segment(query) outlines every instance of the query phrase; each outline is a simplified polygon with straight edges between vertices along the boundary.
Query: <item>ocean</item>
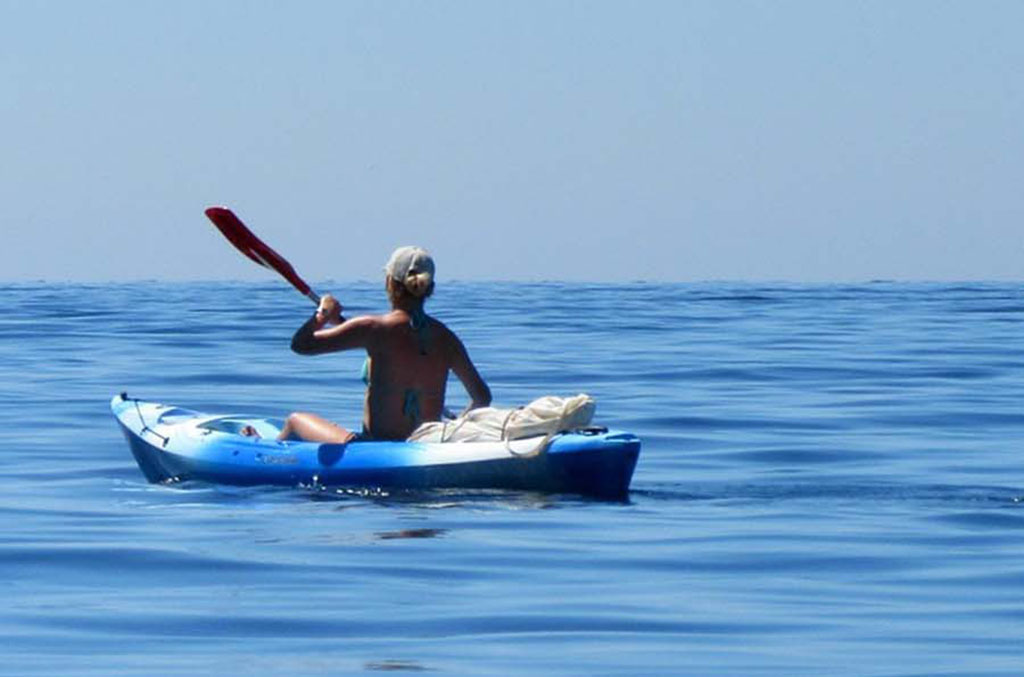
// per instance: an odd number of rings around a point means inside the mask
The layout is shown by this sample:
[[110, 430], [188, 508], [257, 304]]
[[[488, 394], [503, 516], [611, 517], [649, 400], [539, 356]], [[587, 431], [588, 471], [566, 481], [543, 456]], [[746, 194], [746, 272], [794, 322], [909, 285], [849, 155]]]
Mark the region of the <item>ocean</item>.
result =
[[[208, 411], [277, 415], [305, 408], [357, 427], [362, 399], [359, 354], [301, 357], [288, 351], [291, 334], [312, 310], [307, 301], [276, 279], [261, 283], [5, 284], [0, 294], [0, 675], [329, 675], [398, 672], [465, 675], [1020, 676], [1024, 665], [1024, 283], [694, 284], [440, 283], [427, 309], [460, 334], [500, 405], [515, 406], [542, 395], [589, 393], [598, 401], [596, 423], [635, 432], [644, 442], [628, 501], [504, 491], [377, 491], [147, 484], [108, 410], [116, 392]], [[337, 295], [351, 315], [385, 310], [382, 283], [327, 283], [314, 286]], [[467, 399], [455, 380], [448, 399], [456, 408]]]

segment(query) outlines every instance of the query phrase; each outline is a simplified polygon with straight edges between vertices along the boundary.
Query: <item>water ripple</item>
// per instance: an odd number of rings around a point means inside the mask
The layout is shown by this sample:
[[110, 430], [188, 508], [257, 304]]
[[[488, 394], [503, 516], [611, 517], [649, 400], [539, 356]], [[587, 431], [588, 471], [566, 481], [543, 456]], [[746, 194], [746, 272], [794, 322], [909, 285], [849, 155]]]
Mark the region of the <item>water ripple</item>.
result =
[[[169, 486], [146, 484], [106, 409], [110, 395], [121, 390], [202, 410], [252, 411], [273, 417], [297, 408], [320, 410], [348, 425], [359, 424], [362, 401], [358, 354], [305, 358], [287, 351], [290, 335], [309, 314], [308, 303], [274, 278], [262, 283], [66, 285], [35, 283], [0, 286], [0, 583], [6, 602], [0, 621], [0, 671], [8, 674], [189, 675], [210, 673], [325, 674], [396, 671], [465, 674], [685, 674], [815, 676], [1018, 675], [1024, 656], [1020, 643], [1024, 490], [1019, 440], [1024, 439], [1023, 285], [1015, 283], [687, 284], [445, 283], [430, 300], [430, 309], [461, 335], [500, 404], [517, 405], [541, 395], [589, 392], [598, 399], [598, 422], [637, 432], [645, 443], [630, 497], [618, 503], [528, 492], [229, 487], [190, 482]], [[353, 314], [384, 309], [380, 282], [320, 282], [315, 288], [336, 291]], [[449, 405], [460, 407], [466, 397], [453, 379]]]

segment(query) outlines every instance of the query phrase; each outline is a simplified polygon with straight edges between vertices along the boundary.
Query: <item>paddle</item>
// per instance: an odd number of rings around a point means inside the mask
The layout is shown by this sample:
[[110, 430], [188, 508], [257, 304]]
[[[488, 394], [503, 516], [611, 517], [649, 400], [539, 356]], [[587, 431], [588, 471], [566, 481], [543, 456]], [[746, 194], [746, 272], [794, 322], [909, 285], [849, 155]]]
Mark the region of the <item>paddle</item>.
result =
[[258, 264], [277, 272], [299, 291], [319, 306], [320, 298], [296, 272], [291, 264], [249, 230], [244, 224], [230, 209], [220, 206], [206, 208], [205, 214], [228, 240], [247, 257]]

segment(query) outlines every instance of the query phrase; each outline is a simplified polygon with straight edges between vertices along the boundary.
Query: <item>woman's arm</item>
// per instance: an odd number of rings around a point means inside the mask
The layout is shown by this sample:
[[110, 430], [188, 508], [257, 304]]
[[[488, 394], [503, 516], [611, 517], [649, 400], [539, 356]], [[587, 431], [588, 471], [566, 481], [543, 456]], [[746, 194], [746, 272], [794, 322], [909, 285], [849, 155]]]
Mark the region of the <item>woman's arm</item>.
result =
[[309, 355], [320, 354], [318, 353], [325, 352], [317, 342], [315, 338], [315, 332], [319, 330], [323, 325], [323, 321], [320, 313], [318, 310], [314, 315], [305, 322], [294, 334], [291, 343], [291, 349], [298, 354]]
[[457, 336], [451, 334], [452, 341], [451, 360], [451, 368], [462, 383], [472, 400], [467, 410], [490, 406], [492, 399], [492, 395], [488, 386], [479, 373], [469, 356], [464, 346]]
[[[355, 348], [366, 347], [373, 324], [373, 319], [368, 317], [355, 318], [347, 321], [341, 316], [342, 306], [330, 295], [324, 295], [316, 313], [297, 330], [292, 339], [291, 347], [294, 352], [305, 355], [315, 355]], [[325, 329], [328, 324], [335, 325]]]

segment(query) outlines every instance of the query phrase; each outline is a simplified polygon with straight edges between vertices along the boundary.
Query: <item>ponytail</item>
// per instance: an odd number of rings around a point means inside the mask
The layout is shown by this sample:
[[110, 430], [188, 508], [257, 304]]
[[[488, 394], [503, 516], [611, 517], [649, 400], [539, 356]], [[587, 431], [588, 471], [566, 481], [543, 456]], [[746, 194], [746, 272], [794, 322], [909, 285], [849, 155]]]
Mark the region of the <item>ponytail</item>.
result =
[[410, 272], [406, 277], [403, 283], [406, 290], [413, 296], [417, 298], [425, 298], [431, 294], [433, 287], [432, 275], [428, 272], [422, 272], [416, 273]]

